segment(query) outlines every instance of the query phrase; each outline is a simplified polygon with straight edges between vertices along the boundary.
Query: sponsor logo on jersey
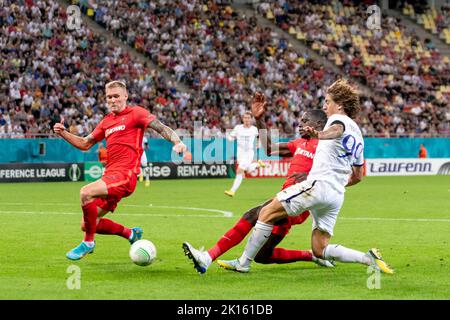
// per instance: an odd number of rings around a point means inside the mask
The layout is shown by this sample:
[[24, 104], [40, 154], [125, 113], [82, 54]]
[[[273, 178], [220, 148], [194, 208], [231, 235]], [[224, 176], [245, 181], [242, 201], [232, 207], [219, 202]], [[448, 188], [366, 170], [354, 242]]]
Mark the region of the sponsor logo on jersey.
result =
[[105, 133], [105, 137], [107, 137], [111, 134], [117, 131], [121, 131], [125, 130], [126, 126], [124, 125], [119, 125], [121, 126], [117, 126], [106, 130]]
[[306, 157], [312, 159], [314, 158], [314, 153], [308, 151], [300, 148], [297, 148], [295, 152], [294, 156], [299, 155], [305, 156]]

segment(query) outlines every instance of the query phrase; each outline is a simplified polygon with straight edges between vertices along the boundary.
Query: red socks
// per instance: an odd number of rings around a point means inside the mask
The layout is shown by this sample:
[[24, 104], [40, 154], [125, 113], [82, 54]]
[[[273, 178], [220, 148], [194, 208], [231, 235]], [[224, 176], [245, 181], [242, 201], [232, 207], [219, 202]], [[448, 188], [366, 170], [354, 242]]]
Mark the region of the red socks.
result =
[[129, 239], [131, 235], [132, 231], [131, 229], [127, 228], [122, 225], [111, 220], [105, 218], [101, 218], [96, 228], [96, 233], [101, 234], [113, 235], [117, 235], [127, 239]]
[[96, 230], [97, 218], [98, 214], [96, 202], [94, 201], [93, 201], [83, 206], [82, 205], [83, 217], [84, 224], [85, 230], [85, 234], [84, 241], [86, 242], [90, 242], [94, 241], [94, 237]]
[[84, 227], [85, 233], [84, 241], [90, 242], [94, 241], [95, 233], [102, 234], [118, 235], [127, 239], [131, 236], [132, 230], [121, 225], [111, 220], [105, 218], [101, 218], [97, 225], [98, 210], [96, 201], [94, 201], [82, 206], [83, 214]]
[[312, 261], [312, 254], [310, 251], [296, 250], [289, 250], [281, 248], [274, 248], [272, 255], [267, 262], [268, 263], [278, 263], [278, 264], [294, 262], [299, 261]]
[[221, 237], [214, 247], [207, 251], [213, 261], [218, 257], [241, 242], [252, 229], [253, 225], [242, 217], [234, 226]]

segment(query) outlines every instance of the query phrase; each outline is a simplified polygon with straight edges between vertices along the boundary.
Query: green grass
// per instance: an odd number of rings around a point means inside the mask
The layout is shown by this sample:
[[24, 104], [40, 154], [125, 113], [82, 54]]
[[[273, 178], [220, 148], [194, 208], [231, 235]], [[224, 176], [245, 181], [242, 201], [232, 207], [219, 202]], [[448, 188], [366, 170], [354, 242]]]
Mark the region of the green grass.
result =
[[[141, 226], [144, 230], [144, 237], [154, 242], [158, 250], [158, 259], [150, 267], [140, 267], [132, 264], [128, 257], [129, 241], [113, 236], [98, 235], [96, 252], [75, 263], [65, 259], [65, 253], [83, 239], [79, 227], [81, 212], [79, 205], [79, 189], [85, 183], [56, 183], [0, 184], [1, 243], [0, 250], [0, 299], [268, 299], [450, 299], [450, 191], [449, 176], [432, 176], [427, 177], [368, 177], [361, 184], [348, 189], [344, 206], [339, 217], [332, 242], [363, 251], [375, 246], [380, 248], [385, 258], [396, 270], [396, 275], [381, 275], [381, 289], [369, 290], [366, 285], [369, 276], [365, 267], [357, 264], [340, 264], [334, 269], [321, 268], [311, 263], [302, 262], [282, 265], [265, 265], [253, 264], [250, 274], [239, 274], [222, 270], [214, 263], [205, 275], [199, 276], [181, 249], [182, 241], [188, 241], [198, 247], [203, 245], [208, 249], [238, 219], [245, 210], [276, 194], [282, 184], [282, 179], [246, 179], [234, 199], [228, 198], [222, 192], [232, 184], [232, 179], [152, 181], [151, 188], [145, 188], [141, 182], [133, 195], [120, 203], [116, 212], [108, 217], [127, 226]], [[281, 245], [288, 248], [310, 248], [311, 219], [302, 225], [294, 227]], [[68, 290], [66, 284], [68, 267], [73, 264], [81, 267], [81, 290]], [[220, 213], [174, 208], [162, 208], [157, 206], [208, 208], [234, 212], [232, 218], [226, 218]], [[247, 240], [224, 255], [225, 259], [239, 257]]]

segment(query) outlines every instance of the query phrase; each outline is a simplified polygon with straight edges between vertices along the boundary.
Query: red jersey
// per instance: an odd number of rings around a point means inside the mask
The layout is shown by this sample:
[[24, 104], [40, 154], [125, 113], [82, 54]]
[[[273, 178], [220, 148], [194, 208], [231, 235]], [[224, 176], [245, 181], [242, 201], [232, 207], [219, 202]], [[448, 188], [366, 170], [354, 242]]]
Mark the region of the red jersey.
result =
[[295, 178], [290, 178], [291, 175], [295, 173], [304, 173], [308, 174], [312, 168], [313, 160], [319, 140], [317, 139], [308, 139], [301, 138], [288, 142], [287, 145], [293, 156], [290, 165], [287, 176], [289, 176], [282, 187], [282, 191], [286, 188], [295, 184]]
[[99, 142], [106, 138], [107, 162], [105, 172], [120, 171], [131, 171], [138, 175], [140, 171], [140, 162], [143, 151], [142, 146], [143, 135], [146, 128], [156, 117], [145, 109], [139, 106], [127, 106], [124, 110], [117, 115], [112, 112], [105, 116], [103, 120], [99, 123], [92, 133], [95, 140]]

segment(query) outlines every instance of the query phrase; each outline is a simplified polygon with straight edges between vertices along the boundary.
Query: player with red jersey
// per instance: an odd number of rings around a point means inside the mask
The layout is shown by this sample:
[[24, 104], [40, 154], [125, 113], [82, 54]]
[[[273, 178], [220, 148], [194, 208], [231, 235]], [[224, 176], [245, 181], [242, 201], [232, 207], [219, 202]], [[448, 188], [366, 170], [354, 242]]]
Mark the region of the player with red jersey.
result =
[[128, 95], [125, 83], [121, 81], [112, 81], [106, 85], [106, 99], [110, 112], [87, 137], [80, 137], [67, 132], [64, 126], [64, 120], [54, 126], [54, 132], [80, 150], [87, 150], [97, 143], [105, 139], [107, 144], [107, 162], [104, 175], [100, 179], [81, 188], [80, 193], [81, 206], [83, 211], [82, 228], [85, 234], [84, 239], [80, 244], [66, 254], [67, 258], [73, 260], [78, 260], [87, 254], [93, 252], [95, 245], [94, 239], [95, 233], [118, 235], [128, 239], [131, 244], [142, 237], [142, 229], [138, 227], [130, 229], [103, 217], [109, 212], [113, 212], [121, 199], [130, 195], [134, 192], [140, 168], [143, 135], [147, 127], [153, 129], [174, 144], [173, 150], [178, 153], [186, 152], [186, 147], [173, 130], [163, 124], [147, 110], [139, 106], [127, 106]]
[[[272, 151], [270, 138], [263, 133], [267, 132], [263, 116], [266, 103], [264, 95], [257, 93], [252, 104], [252, 112], [256, 120], [257, 127], [261, 132], [260, 137], [262, 144], [266, 149], [267, 155], [278, 155], [282, 157], [292, 157], [288, 173], [288, 177], [283, 185], [282, 190], [294, 184], [304, 180], [311, 169], [316, 148], [318, 143], [318, 139], [311, 139], [307, 136], [285, 143], [277, 144], [278, 149]], [[247, 211], [237, 223], [221, 237], [217, 243], [206, 252], [199, 251], [186, 242], [182, 244], [185, 254], [194, 262], [194, 266], [198, 272], [205, 273], [210, 264], [220, 256], [241, 242], [252, 229], [258, 219], [261, 208], [272, 200], [269, 200], [263, 204]], [[299, 261], [313, 261], [323, 266], [334, 267], [331, 263], [314, 257], [310, 251], [296, 250], [289, 250], [276, 247], [288, 233], [292, 225], [303, 223], [308, 217], [310, 213], [307, 211], [296, 217], [289, 217], [278, 223], [274, 228], [265, 246], [260, 250], [255, 258], [256, 262], [268, 264], [273, 263], [287, 263]], [[326, 115], [322, 110], [311, 110], [304, 113], [300, 121], [300, 126], [310, 126], [322, 130], [327, 120]], [[222, 267], [226, 267], [220, 259], [217, 263]]]

